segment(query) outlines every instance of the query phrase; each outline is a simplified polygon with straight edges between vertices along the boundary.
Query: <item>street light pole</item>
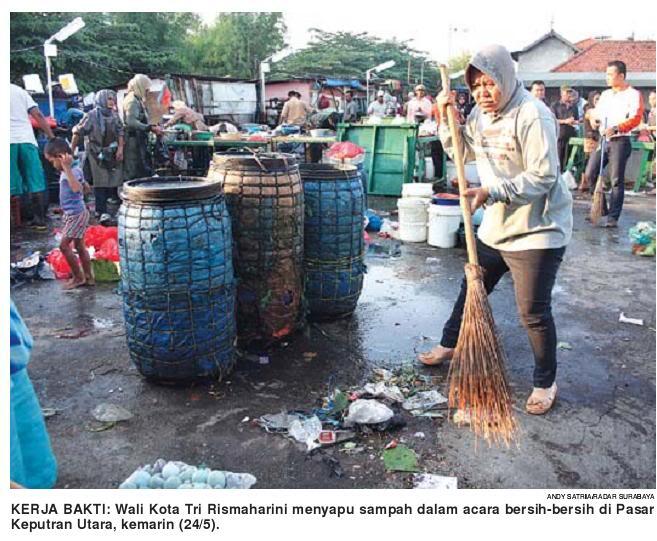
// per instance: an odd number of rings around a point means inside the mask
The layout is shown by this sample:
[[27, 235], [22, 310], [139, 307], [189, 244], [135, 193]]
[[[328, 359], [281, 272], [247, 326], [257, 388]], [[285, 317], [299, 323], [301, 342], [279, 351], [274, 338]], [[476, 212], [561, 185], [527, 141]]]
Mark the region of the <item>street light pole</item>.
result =
[[52, 92], [52, 78], [50, 57], [53, 57], [57, 55], [57, 47], [53, 43], [53, 41], [57, 41], [62, 42], [85, 26], [84, 20], [80, 17], [77, 17], [72, 21], [44, 42], [44, 52], [47, 74], [47, 81], [49, 101], [49, 115], [54, 118], [54, 108]]

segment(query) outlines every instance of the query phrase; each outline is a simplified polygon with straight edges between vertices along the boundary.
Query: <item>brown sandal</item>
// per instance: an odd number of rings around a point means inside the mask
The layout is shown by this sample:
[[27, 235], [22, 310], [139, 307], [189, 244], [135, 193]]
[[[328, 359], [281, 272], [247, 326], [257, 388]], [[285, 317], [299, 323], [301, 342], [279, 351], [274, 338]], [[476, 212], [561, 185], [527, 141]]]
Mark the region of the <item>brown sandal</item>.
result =
[[453, 356], [454, 350], [453, 348], [447, 348], [439, 345], [430, 350], [430, 351], [419, 353], [417, 357], [422, 364], [429, 366], [438, 366], [447, 360], [451, 360]]
[[556, 400], [557, 392], [557, 386], [555, 381], [550, 388], [537, 388], [535, 387], [526, 404], [526, 411], [533, 415], [542, 415], [548, 412], [553, 406]]

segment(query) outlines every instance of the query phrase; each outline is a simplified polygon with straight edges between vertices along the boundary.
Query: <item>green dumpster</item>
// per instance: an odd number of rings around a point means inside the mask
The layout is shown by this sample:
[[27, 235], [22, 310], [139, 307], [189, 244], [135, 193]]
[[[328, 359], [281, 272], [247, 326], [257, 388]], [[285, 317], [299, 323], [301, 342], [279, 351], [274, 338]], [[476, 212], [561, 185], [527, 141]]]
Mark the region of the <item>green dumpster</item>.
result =
[[368, 175], [368, 194], [400, 196], [403, 183], [412, 182], [415, 164], [415, 155], [417, 135], [417, 126], [413, 124], [394, 124], [382, 123], [377, 125], [355, 124], [338, 124], [337, 141], [349, 141], [362, 147], [366, 151], [363, 167]]

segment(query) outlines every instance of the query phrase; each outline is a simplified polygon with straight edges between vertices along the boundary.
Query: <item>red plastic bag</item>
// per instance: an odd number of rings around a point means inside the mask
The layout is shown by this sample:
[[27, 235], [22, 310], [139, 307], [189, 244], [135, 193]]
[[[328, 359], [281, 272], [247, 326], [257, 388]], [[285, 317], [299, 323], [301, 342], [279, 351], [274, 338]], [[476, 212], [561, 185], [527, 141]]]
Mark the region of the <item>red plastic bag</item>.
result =
[[341, 159], [353, 158], [359, 155], [364, 154], [365, 150], [361, 147], [353, 143], [347, 141], [347, 142], [334, 143], [327, 152], [327, 156], [334, 159]]
[[103, 244], [109, 239], [118, 240], [118, 227], [107, 227], [100, 225], [89, 226], [85, 234], [84, 240], [87, 247], [93, 246], [96, 250], [100, 250]]
[[69, 265], [60, 249], [54, 249], [46, 256], [46, 260], [52, 269], [57, 279], [68, 279], [71, 275], [71, 270]]
[[117, 240], [113, 238], [108, 238], [102, 245], [100, 249], [95, 253], [95, 259], [102, 260], [106, 260], [115, 262], [119, 262], [119, 257], [118, 244]]

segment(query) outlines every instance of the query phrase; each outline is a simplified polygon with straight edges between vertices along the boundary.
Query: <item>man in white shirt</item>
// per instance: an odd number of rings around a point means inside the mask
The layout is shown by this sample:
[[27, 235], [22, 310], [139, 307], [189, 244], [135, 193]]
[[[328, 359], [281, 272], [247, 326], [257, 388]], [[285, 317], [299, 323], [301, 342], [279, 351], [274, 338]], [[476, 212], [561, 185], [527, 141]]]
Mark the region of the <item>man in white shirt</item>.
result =
[[[624, 179], [626, 164], [632, 152], [630, 136], [630, 132], [641, 123], [644, 108], [641, 94], [626, 82], [626, 65], [621, 61], [616, 60], [608, 63], [606, 74], [607, 85], [611, 87], [603, 92], [595, 108], [592, 112], [592, 126], [599, 129], [602, 138], [601, 145], [605, 145], [603, 168], [609, 162], [608, 173], [612, 188], [606, 227], [617, 227], [623, 204], [624, 194]], [[601, 149], [597, 149], [591, 156], [586, 166], [586, 178], [594, 179], [598, 178], [600, 167]]]
[[34, 118], [40, 128], [45, 132], [50, 140], [54, 137], [51, 129], [32, 98], [25, 90], [14, 84], [10, 84], [10, 192], [12, 196], [32, 193], [34, 220], [32, 225], [35, 229], [46, 230], [45, 211], [45, 198], [46, 182], [30, 117]]
[[433, 105], [429, 98], [426, 97], [426, 89], [424, 85], [420, 84], [415, 87], [415, 96], [408, 104], [406, 121], [410, 123], [415, 123], [417, 120], [417, 116], [421, 115], [425, 119], [431, 118]]
[[387, 105], [385, 101], [385, 94], [383, 90], [379, 90], [376, 96], [376, 100], [371, 103], [368, 108], [368, 115], [371, 116], [384, 117], [386, 113]]

